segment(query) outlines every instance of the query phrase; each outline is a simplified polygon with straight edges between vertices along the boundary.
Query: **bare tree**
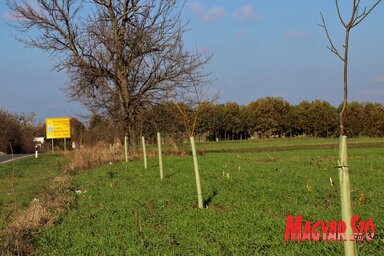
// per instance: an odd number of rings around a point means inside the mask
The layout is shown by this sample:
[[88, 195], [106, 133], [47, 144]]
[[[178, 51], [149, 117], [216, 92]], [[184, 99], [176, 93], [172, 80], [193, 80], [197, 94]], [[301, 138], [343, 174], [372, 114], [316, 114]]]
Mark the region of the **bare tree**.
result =
[[181, 93], [173, 95], [174, 102], [181, 115], [184, 125], [186, 132], [188, 135], [190, 140], [195, 172], [196, 185], [198, 202], [198, 206], [200, 209], [205, 207], [204, 205], [202, 192], [200, 178], [200, 174], [196, 150], [194, 137], [197, 123], [199, 116], [206, 110], [210, 103], [212, 103], [218, 99], [219, 95], [217, 93], [215, 96], [211, 97], [208, 96], [208, 91], [204, 89], [204, 84], [200, 84], [194, 83], [193, 86], [185, 90], [181, 91]]
[[176, 93], [205, 78], [201, 68], [211, 57], [185, 50], [183, 43], [183, 36], [187, 26], [181, 21], [180, 14], [183, 4], [176, 0], [36, 0], [34, 4], [26, 0], [8, 0], [8, 4], [17, 21], [15, 25], [22, 31], [32, 31], [27, 39], [22, 40], [26, 45], [44, 50], [51, 54], [54, 59], [54, 67], [58, 70], [67, 70], [70, 78], [67, 88], [68, 95], [74, 100], [79, 101], [91, 110], [106, 114], [112, 118], [115, 123], [123, 122], [125, 131], [131, 139], [136, 138], [137, 123], [136, 118], [147, 105], [161, 101], [171, 92]]
[[219, 99], [219, 92], [217, 92], [213, 95], [209, 95], [207, 88], [202, 84], [193, 83], [188, 89], [180, 90], [178, 94], [172, 94], [173, 101], [180, 114], [182, 120], [184, 125], [185, 130], [188, 136], [191, 137], [195, 136], [196, 127], [198, 123], [198, 120], [203, 112], [205, 112], [210, 105]]
[[353, 237], [352, 229], [349, 224], [352, 217], [352, 210], [351, 193], [348, 167], [347, 141], [347, 137], [345, 136], [344, 115], [347, 106], [348, 94], [348, 64], [349, 44], [350, 34], [351, 30], [362, 22], [381, 1], [382, 0], [377, 0], [370, 8], [364, 7], [361, 12], [360, 0], [353, 0], [351, 15], [350, 20], [345, 20], [342, 16], [338, 0], [335, 0], [336, 8], [339, 20], [345, 30], [345, 39], [343, 47], [344, 51], [343, 56], [335, 46], [326, 25], [326, 23], [323, 15], [321, 13], [322, 23], [320, 25], [325, 31], [329, 44], [328, 49], [333, 53], [341, 60], [343, 61], [344, 67], [344, 92], [343, 103], [339, 118], [340, 132], [339, 157], [338, 162], [340, 185], [341, 211], [342, 220], [347, 224], [348, 222], [345, 233], [347, 239], [344, 243], [345, 256], [357, 256], [358, 253], [355, 241], [350, 239]]
[[339, 116], [340, 135], [345, 135], [344, 126], [344, 115], [348, 100], [348, 67], [349, 47], [350, 31], [355, 27], [361, 23], [382, 0], [378, 0], [369, 8], [365, 7], [361, 8], [360, 4], [361, 0], [353, 0], [353, 3], [351, 16], [348, 21], [342, 17], [341, 10], [339, 6], [339, 1], [335, 0], [336, 8], [338, 15], [339, 21], [343, 26], [345, 30], [345, 40], [343, 45], [344, 53], [340, 52], [336, 47], [328, 30], [323, 14], [321, 12], [322, 24], [319, 25], [324, 29], [329, 43], [328, 49], [333, 53], [343, 62], [344, 66], [344, 74], [343, 78], [344, 82], [344, 87], [343, 104]]

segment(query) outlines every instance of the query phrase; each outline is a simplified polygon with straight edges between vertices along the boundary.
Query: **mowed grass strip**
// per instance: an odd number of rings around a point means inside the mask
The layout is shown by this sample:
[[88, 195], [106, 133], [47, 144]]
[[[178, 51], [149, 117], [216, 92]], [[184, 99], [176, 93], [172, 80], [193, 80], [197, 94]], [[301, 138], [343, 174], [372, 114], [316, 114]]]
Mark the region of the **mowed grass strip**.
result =
[[[304, 220], [314, 221], [321, 220], [340, 220], [340, 205], [336, 149], [330, 150], [304, 150], [280, 152], [242, 153], [208, 153], [199, 157], [203, 195], [208, 207], [202, 210], [198, 209], [192, 158], [188, 156], [182, 157], [169, 156], [164, 158], [164, 167], [165, 179], [160, 181], [156, 158], [149, 158], [148, 169], [144, 171], [142, 161], [138, 161], [109, 165], [82, 173], [76, 178], [74, 187], [82, 191], [77, 196], [76, 202], [63, 218], [53, 227], [46, 229], [40, 241], [37, 254], [46, 255], [231, 255], [342, 255], [344, 244], [336, 242], [284, 242], [285, 221], [288, 214], [302, 215]], [[373, 217], [377, 238], [372, 241], [358, 244], [360, 255], [380, 255], [384, 254], [383, 231], [384, 224], [383, 211], [384, 199], [382, 191], [384, 179], [384, 150], [380, 148], [355, 148], [350, 150], [349, 164], [354, 211], [364, 220]], [[330, 185], [329, 177], [335, 182], [335, 186]]]
[[40, 154], [38, 159], [32, 157], [21, 159], [6, 163], [0, 165], [0, 230], [6, 227], [10, 223], [17, 213], [19, 211], [27, 208], [35, 197], [44, 191], [50, 183], [53, 178], [63, 171], [64, 167], [61, 155]]

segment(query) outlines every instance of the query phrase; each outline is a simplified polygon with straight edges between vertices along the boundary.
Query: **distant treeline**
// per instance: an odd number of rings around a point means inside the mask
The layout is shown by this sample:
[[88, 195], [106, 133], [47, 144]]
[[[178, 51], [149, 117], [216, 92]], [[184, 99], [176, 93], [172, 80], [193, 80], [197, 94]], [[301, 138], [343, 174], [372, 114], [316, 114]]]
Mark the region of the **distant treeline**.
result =
[[[340, 107], [336, 108], [326, 101], [316, 100], [311, 102], [303, 101], [296, 106], [279, 97], [261, 98], [246, 105], [241, 105], [231, 102], [224, 104], [207, 104], [199, 117], [196, 129], [196, 135], [211, 140], [234, 140], [255, 137], [259, 138], [305, 136], [324, 137], [333, 137], [338, 136], [338, 124]], [[369, 136], [373, 137], [384, 136], [384, 106], [379, 103], [368, 103], [352, 102], [347, 105], [345, 124], [346, 133], [348, 137]], [[172, 136], [176, 139], [180, 138], [184, 130], [183, 121], [175, 105], [171, 103], [165, 103], [151, 108], [148, 112], [142, 127], [143, 134], [149, 137], [154, 137], [156, 130], [160, 131], [168, 136]]]
[[[311, 102], [303, 101], [296, 106], [279, 97], [261, 98], [246, 105], [241, 105], [231, 102], [224, 104], [213, 104], [209, 103], [203, 104], [203, 108], [197, 120], [195, 132], [198, 139], [209, 140], [233, 140], [257, 138], [307, 136], [320, 137], [335, 137], [339, 135], [338, 123], [340, 107], [337, 108], [325, 101], [317, 100]], [[141, 133], [136, 136], [144, 135], [149, 141], [155, 142], [157, 130], [162, 133], [163, 138], [176, 143], [184, 141], [187, 136], [185, 130], [185, 121], [174, 103], [168, 102], [151, 107], [143, 111], [140, 119], [137, 124]], [[32, 152], [34, 148], [33, 136], [45, 137], [45, 124], [34, 124], [34, 114], [23, 115], [13, 114], [0, 109], [0, 152], [10, 153], [10, 143], [12, 144], [14, 152]], [[345, 124], [346, 133], [348, 137], [364, 136], [377, 137], [384, 136], [384, 106], [379, 103], [368, 103], [352, 102], [347, 105]], [[121, 143], [124, 136], [123, 129], [110, 120], [98, 114], [92, 114], [89, 119], [87, 127], [76, 118], [71, 118], [71, 127], [72, 139], [79, 145], [95, 144], [101, 141], [109, 143]], [[55, 144], [59, 146], [62, 142], [58, 140]], [[191, 114], [194, 110], [189, 109]]]

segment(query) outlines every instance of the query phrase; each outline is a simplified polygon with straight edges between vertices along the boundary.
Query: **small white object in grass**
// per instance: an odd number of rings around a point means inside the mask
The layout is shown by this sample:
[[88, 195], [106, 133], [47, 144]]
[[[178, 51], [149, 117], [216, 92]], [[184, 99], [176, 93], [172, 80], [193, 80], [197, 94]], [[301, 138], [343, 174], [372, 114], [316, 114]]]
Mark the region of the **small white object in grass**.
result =
[[39, 202], [39, 199], [35, 198], [34, 197], [33, 202]]
[[332, 185], [333, 187], [334, 183], [331, 177], [329, 179], [331, 187]]
[[82, 194], [82, 191], [80, 190], [76, 190], [75, 193], [78, 194]]
[[112, 162], [110, 160], [109, 165], [112, 165]]

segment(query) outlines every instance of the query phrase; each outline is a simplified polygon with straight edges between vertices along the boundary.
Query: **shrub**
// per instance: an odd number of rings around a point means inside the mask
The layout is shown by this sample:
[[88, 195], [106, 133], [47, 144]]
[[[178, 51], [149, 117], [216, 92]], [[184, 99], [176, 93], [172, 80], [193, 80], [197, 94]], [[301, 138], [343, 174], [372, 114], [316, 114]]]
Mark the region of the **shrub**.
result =
[[122, 147], [116, 147], [111, 150], [109, 144], [103, 142], [99, 142], [94, 145], [87, 147], [83, 147], [66, 154], [65, 155], [67, 159], [67, 171], [71, 173], [71, 172], [75, 172], [80, 170], [84, 170], [110, 163], [117, 162], [125, 160], [124, 152]]

